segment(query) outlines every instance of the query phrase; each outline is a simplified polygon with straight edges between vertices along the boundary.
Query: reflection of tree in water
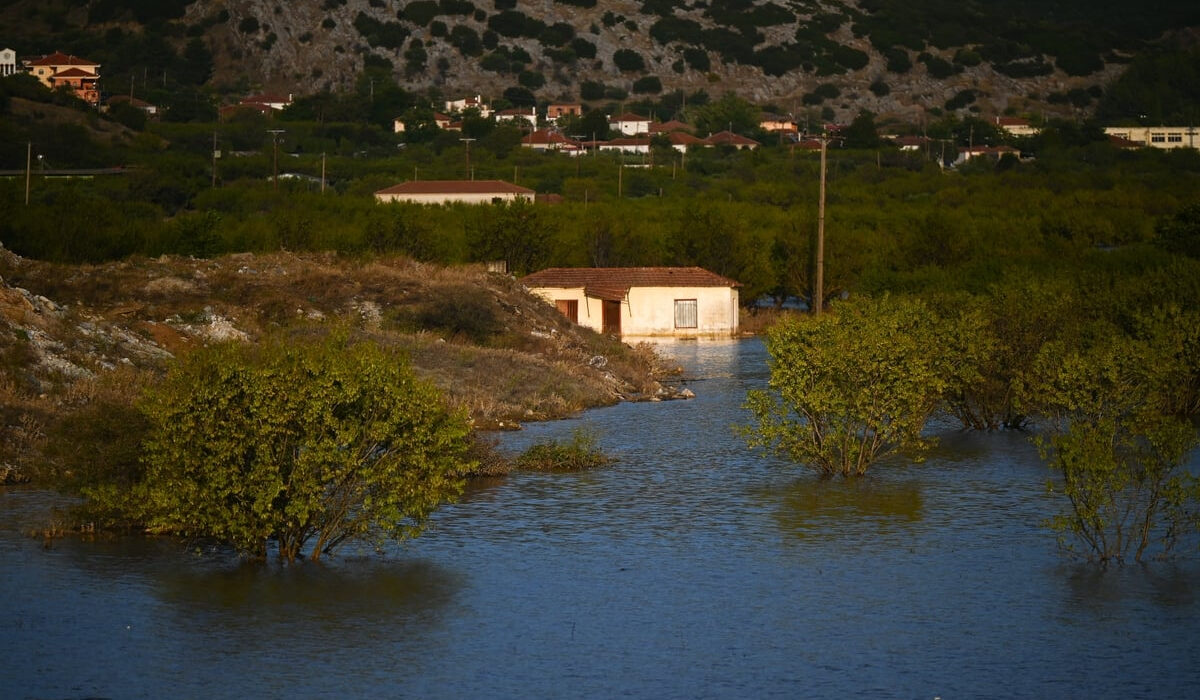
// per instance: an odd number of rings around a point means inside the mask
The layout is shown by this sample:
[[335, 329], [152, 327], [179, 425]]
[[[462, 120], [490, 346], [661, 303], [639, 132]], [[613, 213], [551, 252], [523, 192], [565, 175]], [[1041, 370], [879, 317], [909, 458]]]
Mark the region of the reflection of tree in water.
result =
[[920, 488], [916, 483], [894, 483], [862, 478], [846, 480], [829, 480], [807, 479], [798, 481], [784, 493], [774, 495], [779, 501], [774, 517], [785, 535], [803, 539], [819, 538], [824, 539], [839, 538], [847, 535], [882, 535], [897, 531], [922, 520], [924, 504]]
[[224, 638], [226, 642], [250, 649], [275, 644], [281, 639], [300, 640], [336, 633], [341, 647], [368, 644], [402, 633], [410, 637], [422, 636], [440, 624], [442, 612], [463, 584], [458, 575], [430, 562], [350, 559], [334, 565], [305, 563], [287, 568], [252, 561], [230, 569], [189, 570], [161, 576], [155, 592], [181, 616], [185, 625], [207, 630], [205, 644], [215, 643], [209, 634]]

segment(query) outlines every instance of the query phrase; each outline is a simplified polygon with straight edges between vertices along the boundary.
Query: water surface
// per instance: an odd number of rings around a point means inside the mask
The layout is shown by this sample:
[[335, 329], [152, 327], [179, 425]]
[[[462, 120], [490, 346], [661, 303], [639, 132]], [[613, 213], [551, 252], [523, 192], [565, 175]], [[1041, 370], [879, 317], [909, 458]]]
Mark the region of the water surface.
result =
[[242, 696], [461, 698], [571, 697], [1001, 697], [1112, 698], [1188, 696], [1200, 682], [1200, 570], [1193, 563], [1100, 571], [1065, 560], [1040, 522], [1060, 505], [1045, 493], [1046, 472], [1024, 435], [977, 435], [941, 428], [942, 445], [921, 465], [892, 465], [857, 483], [816, 481], [787, 464], [750, 452], [730, 427], [748, 420], [741, 407], [745, 392], [766, 382], [765, 350], [759, 341], [665, 345], [686, 367], [696, 400], [619, 405], [502, 436], [507, 451], [586, 428], [617, 461], [613, 466], [583, 474], [520, 474], [474, 486], [461, 501], [438, 512], [428, 533], [378, 558], [365, 554], [291, 568], [245, 564], [223, 552], [186, 549], [171, 541], [58, 542], [49, 548], [19, 532], [54, 497], [21, 489], [0, 493], [0, 694], [9, 697], [219, 697]]

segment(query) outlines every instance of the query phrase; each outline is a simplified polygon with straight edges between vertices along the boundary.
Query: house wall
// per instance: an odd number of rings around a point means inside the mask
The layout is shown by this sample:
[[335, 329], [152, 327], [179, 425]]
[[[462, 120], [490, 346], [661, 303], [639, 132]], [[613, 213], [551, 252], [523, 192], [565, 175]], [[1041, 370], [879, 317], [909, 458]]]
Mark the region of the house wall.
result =
[[1136, 127], [1105, 127], [1105, 134], [1119, 137], [1143, 146], [1164, 149], [1187, 148], [1200, 148], [1200, 129], [1195, 127], [1179, 126], [1168, 126], [1146, 127], [1138, 126]]
[[[633, 287], [622, 302], [621, 326], [623, 337], [727, 337], [736, 333], [739, 322], [738, 289], [729, 287]], [[559, 301], [576, 301], [578, 305], [578, 324], [599, 332], [603, 329], [602, 300], [586, 297], [583, 288], [533, 288], [532, 292], [554, 305]], [[695, 299], [697, 303], [697, 328], [675, 328], [675, 300]]]
[[624, 135], [631, 136], [649, 133], [649, 121], [624, 121], [620, 122], [615, 122], [610, 125]]
[[424, 204], [464, 203], [469, 204], [491, 204], [494, 200], [513, 201], [520, 198], [528, 200], [527, 196], [516, 193], [505, 192], [503, 193], [450, 193], [394, 194], [376, 194], [377, 200], [381, 202], [410, 202]]

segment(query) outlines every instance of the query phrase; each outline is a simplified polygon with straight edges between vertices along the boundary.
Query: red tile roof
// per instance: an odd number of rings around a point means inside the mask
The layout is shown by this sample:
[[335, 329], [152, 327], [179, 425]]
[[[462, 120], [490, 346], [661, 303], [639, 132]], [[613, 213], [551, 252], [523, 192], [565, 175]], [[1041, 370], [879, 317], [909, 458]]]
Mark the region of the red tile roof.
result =
[[729, 131], [724, 131], [710, 135], [707, 140], [709, 144], [718, 145], [751, 146], [760, 146], [759, 142]]
[[659, 123], [651, 123], [648, 129], [650, 133], [669, 133], [679, 131], [686, 131], [690, 132], [692, 127], [685, 123], [675, 120]]
[[667, 136], [672, 145], [693, 146], [691, 145], [707, 146], [708, 142], [685, 132], [677, 131], [672, 131]]
[[624, 114], [611, 118], [609, 123], [628, 122], [647, 122], [651, 121], [647, 117], [643, 117], [632, 113], [624, 113]]
[[527, 287], [583, 288], [588, 296], [604, 299], [622, 299], [631, 287], [739, 287], [740, 283], [698, 267], [641, 267], [637, 268], [549, 268], [526, 276], [520, 281]]
[[29, 65], [34, 66], [59, 66], [66, 65], [89, 66], [100, 66], [98, 63], [57, 51], [51, 54], [29, 61]]
[[375, 194], [491, 194], [496, 193], [534, 195], [534, 190], [498, 180], [470, 180], [466, 181], [458, 180], [418, 180], [401, 183], [378, 191]]
[[73, 67], [55, 72], [52, 78], [87, 78], [96, 79], [99, 77], [96, 73], [78, 68]]

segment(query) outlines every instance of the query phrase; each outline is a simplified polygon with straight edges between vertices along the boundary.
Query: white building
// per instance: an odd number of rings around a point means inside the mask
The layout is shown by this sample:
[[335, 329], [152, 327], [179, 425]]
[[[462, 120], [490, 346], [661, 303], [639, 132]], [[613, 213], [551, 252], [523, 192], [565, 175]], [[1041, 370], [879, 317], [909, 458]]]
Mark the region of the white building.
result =
[[698, 267], [649, 267], [645, 268], [549, 268], [522, 278], [522, 284], [532, 292], [548, 301], [572, 321], [596, 331], [626, 337], [673, 337], [677, 338], [730, 337], [737, 333], [739, 321], [739, 283]]
[[610, 118], [609, 122], [610, 128], [619, 132], [626, 136], [632, 136], [649, 133], [651, 120], [632, 113], [626, 113], [614, 118]]
[[398, 202], [408, 202], [426, 204], [447, 204], [451, 203], [488, 204], [513, 201], [518, 199], [533, 200], [535, 194], [533, 190], [499, 180], [471, 180], [467, 181], [455, 180], [417, 180], [402, 183], [375, 192], [376, 200], [383, 203]]
[[480, 95], [475, 95], [456, 100], [450, 100], [445, 102], [445, 111], [452, 113], [460, 113], [468, 109], [476, 109], [481, 117], [486, 118], [490, 116], [493, 112], [490, 106], [483, 101]]
[[1200, 132], [1196, 127], [1186, 126], [1159, 126], [1153, 127], [1137, 126], [1135, 127], [1105, 127], [1105, 133], [1110, 136], [1114, 136], [1142, 146], [1163, 149], [1188, 148], [1195, 148], [1200, 147]]
[[4, 77], [15, 74], [17, 70], [16, 52], [13, 49], [5, 48], [0, 50], [0, 77]]

